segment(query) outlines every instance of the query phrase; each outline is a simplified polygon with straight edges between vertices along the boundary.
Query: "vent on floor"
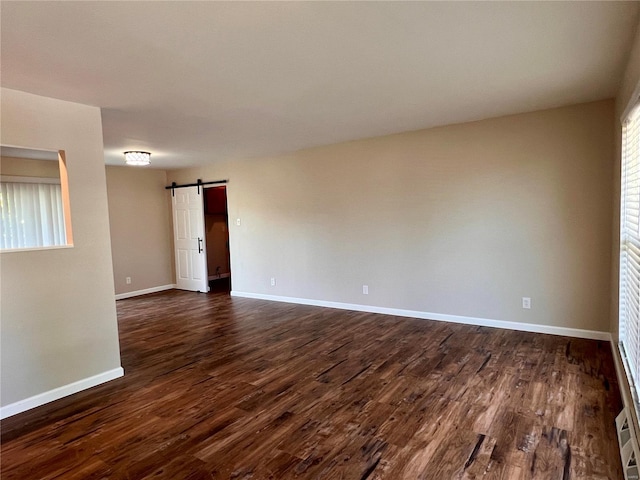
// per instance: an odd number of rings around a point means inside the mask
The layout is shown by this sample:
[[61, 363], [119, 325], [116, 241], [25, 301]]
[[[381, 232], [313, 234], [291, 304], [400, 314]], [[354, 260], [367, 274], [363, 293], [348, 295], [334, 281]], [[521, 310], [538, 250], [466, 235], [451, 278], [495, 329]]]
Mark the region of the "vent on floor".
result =
[[634, 432], [629, 416], [628, 409], [625, 407], [616, 419], [616, 424], [624, 476], [625, 480], [640, 480], [637, 460], [638, 456], [638, 451], [637, 438]]

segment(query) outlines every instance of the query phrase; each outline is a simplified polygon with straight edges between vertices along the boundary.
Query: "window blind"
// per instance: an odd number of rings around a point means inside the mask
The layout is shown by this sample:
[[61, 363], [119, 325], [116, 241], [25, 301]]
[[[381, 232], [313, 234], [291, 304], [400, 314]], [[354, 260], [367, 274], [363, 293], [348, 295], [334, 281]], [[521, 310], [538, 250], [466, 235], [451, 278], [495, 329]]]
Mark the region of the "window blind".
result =
[[631, 112], [623, 124], [622, 139], [621, 211], [620, 234], [620, 307], [619, 330], [621, 349], [624, 355], [630, 380], [637, 393], [637, 388], [640, 384], [640, 103]]
[[0, 249], [11, 249], [66, 245], [66, 235], [61, 190], [60, 184], [0, 182]]

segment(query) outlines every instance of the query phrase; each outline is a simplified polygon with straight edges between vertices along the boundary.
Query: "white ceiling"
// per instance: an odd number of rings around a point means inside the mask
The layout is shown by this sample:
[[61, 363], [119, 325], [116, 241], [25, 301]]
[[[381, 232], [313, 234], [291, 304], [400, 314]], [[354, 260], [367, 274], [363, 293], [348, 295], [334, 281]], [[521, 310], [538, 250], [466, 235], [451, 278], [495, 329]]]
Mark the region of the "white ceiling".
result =
[[124, 150], [151, 150], [154, 167], [169, 168], [199, 165], [214, 161], [268, 155], [337, 142], [607, 98], [615, 96], [638, 20], [638, 2], [288, 2], [1, 2], [1, 82], [4, 87], [102, 107], [106, 163], [122, 164]]

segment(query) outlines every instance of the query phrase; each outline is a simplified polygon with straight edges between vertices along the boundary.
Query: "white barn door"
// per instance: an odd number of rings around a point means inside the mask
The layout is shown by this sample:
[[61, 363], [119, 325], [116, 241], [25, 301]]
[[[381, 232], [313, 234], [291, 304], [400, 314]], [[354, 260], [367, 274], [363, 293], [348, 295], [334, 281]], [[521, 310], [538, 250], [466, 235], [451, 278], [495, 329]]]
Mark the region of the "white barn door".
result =
[[204, 292], [208, 292], [207, 259], [205, 249], [204, 209], [203, 204], [202, 187], [190, 187], [176, 188], [172, 197], [174, 228], [174, 240], [177, 289]]

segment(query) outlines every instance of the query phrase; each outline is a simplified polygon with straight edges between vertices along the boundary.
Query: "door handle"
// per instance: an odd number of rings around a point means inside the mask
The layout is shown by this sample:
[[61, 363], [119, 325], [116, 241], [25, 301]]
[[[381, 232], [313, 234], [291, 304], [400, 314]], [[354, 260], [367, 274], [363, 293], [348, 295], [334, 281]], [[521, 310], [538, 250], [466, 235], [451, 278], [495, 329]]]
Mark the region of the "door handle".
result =
[[202, 253], [203, 251], [202, 247], [202, 243], [203, 239], [199, 237], [198, 238], [198, 253]]

